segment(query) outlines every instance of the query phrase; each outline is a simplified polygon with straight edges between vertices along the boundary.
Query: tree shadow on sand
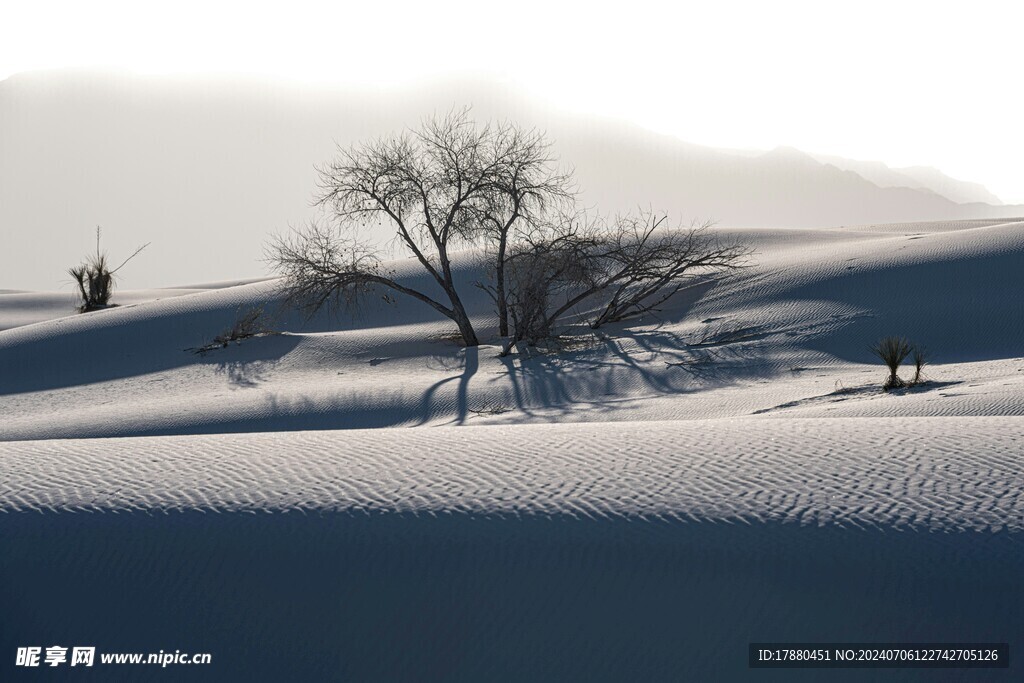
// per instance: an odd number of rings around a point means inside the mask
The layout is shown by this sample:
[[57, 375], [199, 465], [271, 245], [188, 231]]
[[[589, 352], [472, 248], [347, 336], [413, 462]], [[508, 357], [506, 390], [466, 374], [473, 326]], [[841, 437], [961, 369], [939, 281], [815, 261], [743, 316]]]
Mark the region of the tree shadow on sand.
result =
[[278, 364], [277, 360], [266, 361], [262, 360], [255, 361], [232, 360], [216, 364], [216, 374], [224, 374], [232, 388], [255, 388], [268, 381], [267, 372]]
[[442, 388], [453, 382], [457, 382], [455, 405], [455, 419], [458, 424], [463, 424], [469, 415], [469, 384], [472, 377], [476, 375], [479, 369], [479, 347], [464, 347], [462, 351], [464, 360], [462, 373], [456, 376], [446, 378], [435, 383], [424, 394], [420, 402], [420, 425], [426, 423], [432, 416], [433, 412], [432, 407], [435, 397]]
[[[507, 378], [512, 404], [528, 417], [542, 410], [545, 415], [565, 415], [581, 409], [602, 411], [613, 410], [617, 401], [613, 397], [629, 399], [653, 395], [679, 395], [693, 393], [706, 389], [708, 384], [724, 386], [770, 375], [770, 367], [763, 359], [764, 336], [719, 344], [713, 348], [703, 347], [673, 331], [657, 328], [640, 332], [624, 332], [615, 336], [595, 334], [587, 349], [563, 353], [541, 353], [528, 357], [505, 357], [500, 359], [505, 368], [498, 378]], [[623, 393], [621, 387], [632, 387], [633, 391]], [[647, 392], [635, 392], [638, 385]]]

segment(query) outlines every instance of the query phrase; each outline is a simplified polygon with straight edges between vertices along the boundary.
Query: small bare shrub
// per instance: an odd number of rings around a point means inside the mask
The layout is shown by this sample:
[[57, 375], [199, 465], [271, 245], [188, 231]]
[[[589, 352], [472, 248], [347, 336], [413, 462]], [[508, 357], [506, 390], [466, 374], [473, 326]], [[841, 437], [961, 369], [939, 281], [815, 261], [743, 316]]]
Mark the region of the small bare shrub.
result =
[[[760, 338], [767, 333], [766, 329], [760, 326], [747, 325], [726, 321], [717, 324], [717, 325], [705, 327], [699, 338], [687, 345], [693, 347], [715, 347], [755, 340]], [[800, 370], [794, 367], [794, 371]]]
[[214, 342], [219, 343], [225, 346], [231, 342], [253, 337], [261, 333], [265, 332], [263, 321], [264, 316], [262, 308], [254, 307], [239, 315], [236, 319], [231, 328], [214, 338]]
[[489, 416], [500, 415], [510, 411], [510, 407], [503, 403], [497, 403], [489, 401], [484, 401], [477, 409], [471, 408], [468, 410], [475, 415], [480, 416]]
[[519, 233], [505, 255], [505, 291], [499, 294], [494, 287], [482, 285], [496, 301], [505, 296], [510, 328], [503, 355], [521, 340], [531, 346], [556, 336], [556, 326], [564, 322], [563, 317], [580, 307], [597, 305], [589, 323], [591, 329], [654, 311], [683, 288], [701, 281], [716, 273], [743, 267], [751, 249], [737, 242], [720, 242], [708, 232], [709, 224], [692, 225], [688, 228], [668, 226], [665, 218], [649, 213], [618, 218], [610, 226], [599, 218], [580, 211], [551, 217], [552, 223], [538, 226], [533, 234]]
[[266, 324], [266, 319], [263, 309], [258, 307], [253, 307], [239, 314], [232, 326], [216, 336], [211, 343], [191, 350], [198, 354], [202, 354], [220, 348], [225, 348], [233, 342], [237, 343], [242, 340], [271, 333]]

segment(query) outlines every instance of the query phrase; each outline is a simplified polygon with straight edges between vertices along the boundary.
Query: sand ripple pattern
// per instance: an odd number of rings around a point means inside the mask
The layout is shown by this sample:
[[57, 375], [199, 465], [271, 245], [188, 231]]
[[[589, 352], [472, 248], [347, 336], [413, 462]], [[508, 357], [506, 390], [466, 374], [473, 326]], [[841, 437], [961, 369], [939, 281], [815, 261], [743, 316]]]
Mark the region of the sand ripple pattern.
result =
[[1024, 527], [1024, 423], [1014, 417], [853, 419], [849, 418], [773, 420], [737, 419], [681, 422], [556, 424], [506, 427], [364, 430], [180, 436], [8, 443], [0, 445], [0, 510], [7, 512], [116, 512], [120, 511], [299, 512], [450, 514], [511, 516], [534, 515], [743, 523], [771, 522], [926, 530], [1023, 531]]

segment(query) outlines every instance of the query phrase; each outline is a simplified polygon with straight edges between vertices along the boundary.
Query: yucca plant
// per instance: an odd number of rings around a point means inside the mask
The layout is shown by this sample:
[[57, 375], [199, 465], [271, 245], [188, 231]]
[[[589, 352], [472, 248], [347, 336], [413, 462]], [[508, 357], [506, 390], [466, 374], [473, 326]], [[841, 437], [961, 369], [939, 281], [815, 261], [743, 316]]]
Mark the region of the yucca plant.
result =
[[870, 348], [872, 353], [881, 359], [888, 369], [890, 374], [883, 386], [884, 390], [888, 391], [892, 389], [906, 386], [905, 382], [899, 377], [897, 373], [900, 366], [903, 362], [912, 352], [914, 348], [910, 342], [903, 337], [891, 336], [882, 339]]
[[915, 374], [910, 384], [913, 386], [919, 384], [924, 381], [923, 370], [928, 361], [928, 355], [925, 348], [918, 346], [914, 346], [912, 353], [912, 359], [915, 369]]
[[113, 269], [109, 267], [107, 255], [100, 250], [101, 228], [97, 226], [96, 238], [97, 244], [96, 253], [85, 260], [81, 265], [69, 269], [68, 273], [73, 277], [78, 287], [82, 303], [79, 309], [82, 313], [98, 310], [109, 306], [114, 287], [114, 275], [125, 265], [147, 247], [148, 243], [140, 247], [120, 265]]

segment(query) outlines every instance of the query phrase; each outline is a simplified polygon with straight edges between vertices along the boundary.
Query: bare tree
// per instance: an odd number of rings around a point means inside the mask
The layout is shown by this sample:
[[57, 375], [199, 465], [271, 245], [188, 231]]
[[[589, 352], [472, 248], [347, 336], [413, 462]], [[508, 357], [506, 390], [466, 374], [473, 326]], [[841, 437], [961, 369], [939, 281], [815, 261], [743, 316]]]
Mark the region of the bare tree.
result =
[[[505, 265], [507, 269], [507, 288], [502, 295], [507, 297], [507, 310], [511, 324], [502, 355], [506, 355], [518, 343], [524, 341], [530, 345], [555, 336], [555, 326], [564, 301], [573, 297], [578, 290], [591, 288], [596, 275], [594, 269], [597, 264], [591, 255], [601, 242], [587, 230], [585, 222], [566, 222], [559, 232], [542, 232], [532, 235], [523, 235], [510, 248]], [[496, 301], [499, 295], [496, 288], [489, 290]]]
[[667, 225], [667, 217], [644, 212], [639, 215], [620, 217], [608, 238], [607, 245], [598, 258], [603, 264], [604, 279], [595, 286], [608, 297], [603, 307], [590, 323], [593, 328], [655, 310], [681, 289], [710, 274], [742, 267], [751, 253], [749, 248], [736, 241], [722, 242], [709, 232], [712, 223], [692, 224], [687, 228]]
[[[559, 214], [572, 206], [575, 194], [571, 173], [563, 173], [556, 170], [553, 158], [549, 155], [550, 145], [543, 134], [536, 130], [525, 130], [506, 122], [495, 129], [495, 148], [499, 171], [493, 187], [494, 191], [487, 195], [487, 200], [471, 207], [477, 212], [486, 247], [493, 252], [491, 256], [493, 287], [490, 291], [495, 302], [500, 337], [510, 336], [509, 315], [508, 275], [510, 248], [522, 236], [527, 244], [539, 245], [532, 239], [541, 230], [551, 215]], [[517, 248], [516, 252], [521, 258], [525, 250]]]
[[[655, 309], [696, 277], [741, 266], [750, 250], [737, 243], [723, 243], [713, 238], [705, 225], [671, 229], [664, 219], [649, 213], [618, 219], [609, 227], [578, 209], [571, 174], [556, 171], [544, 134], [509, 124], [476, 126], [465, 109], [439, 119], [427, 119], [417, 131], [344, 150], [333, 163], [320, 169], [319, 205], [327, 212], [328, 222], [314, 222], [273, 241], [267, 255], [285, 279], [292, 297], [314, 312], [325, 306], [356, 303], [372, 290], [414, 297], [455, 322], [466, 346], [478, 345], [479, 339], [466, 310], [452, 269], [452, 252], [458, 246], [483, 245], [487, 254], [489, 282], [477, 282], [494, 300], [500, 335], [508, 340], [506, 350], [519, 341], [535, 342], [552, 335], [558, 320], [581, 304], [603, 297], [590, 326], [595, 327]], [[395, 230], [396, 243], [411, 253], [440, 290], [421, 289], [402, 284], [383, 265], [379, 250], [358, 239], [359, 226], [372, 218], [383, 219]]]
[[[557, 323], [574, 309], [597, 306], [589, 323], [592, 328], [654, 310], [684, 287], [718, 272], [742, 267], [751, 250], [740, 243], [720, 241], [710, 234], [707, 223], [686, 228], [666, 227], [666, 219], [649, 213], [618, 218], [611, 227], [583, 213], [562, 216], [555, 222], [526, 235], [518, 235], [507, 257], [509, 313], [513, 323], [508, 347], [522, 340], [530, 344], [554, 336]], [[489, 288], [492, 298], [497, 298], [496, 288]]]
[[[569, 196], [568, 178], [554, 172], [543, 135], [508, 124], [476, 126], [470, 119], [466, 109], [425, 121], [418, 130], [341, 151], [337, 160], [320, 169], [319, 205], [328, 211], [332, 224], [315, 223], [276, 239], [269, 249], [269, 259], [285, 277], [292, 294], [314, 310], [330, 302], [353, 301], [374, 285], [421, 300], [454, 322], [468, 347], [480, 343], [467, 313], [452, 269], [452, 253], [457, 247], [484, 241], [496, 249], [499, 320], [507, 317], [504, 289], [504, 265], [509, 236], [518, 224], [533, 221], [550, 202]], [[383, 218], [395, 231], [397, 243], [412, 254], [440, 289], [442, 295], [404, 286], [382, 269], [379, 253], [357, 238], [358, 225], [370, 218]]]
[[743, 267], [752, 250], [737, 242], [722, 242], [708, 232], [709, 224], [686, 227], [666, 227], [666, 219], [650, 213], [642, 214], [618, 218], [611, 227], [585, 217], [575, 219], [552, 244], [559, 245], [560, 253], [569, 253], [574, 261], [570, 286], [561, 289], [568, 293], [551, 306], [544, 316], [552, 323], [582, 304], [597, 301], [600, 305], [589, 325], [594, 328], [656, 309], [682, 288], [714, 273]]

